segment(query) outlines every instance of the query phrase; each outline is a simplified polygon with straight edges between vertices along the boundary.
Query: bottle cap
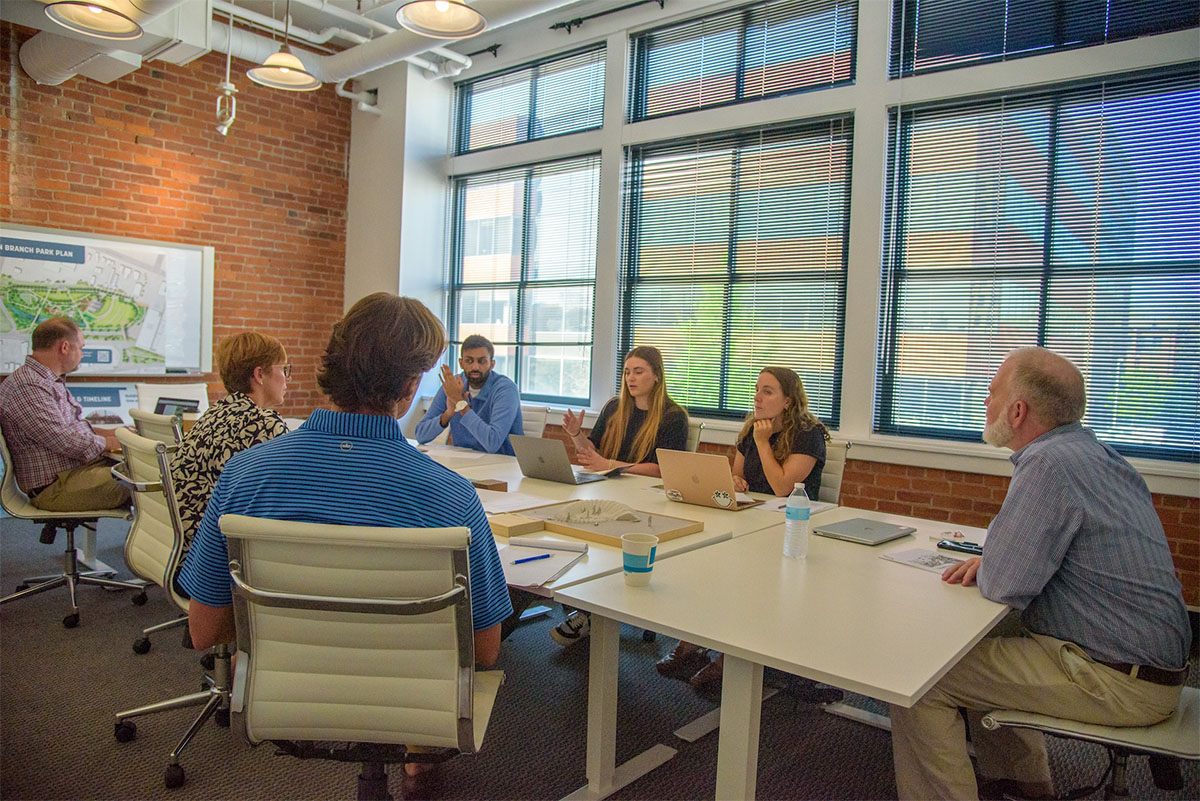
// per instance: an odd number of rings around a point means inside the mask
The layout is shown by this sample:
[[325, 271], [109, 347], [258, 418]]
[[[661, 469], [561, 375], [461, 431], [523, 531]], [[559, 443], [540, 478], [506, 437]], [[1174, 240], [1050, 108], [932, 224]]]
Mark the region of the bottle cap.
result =
[[803, 489], [805, 485], [804, 484], [803, 482], [798, 482], [794, 484], [794, 489]]

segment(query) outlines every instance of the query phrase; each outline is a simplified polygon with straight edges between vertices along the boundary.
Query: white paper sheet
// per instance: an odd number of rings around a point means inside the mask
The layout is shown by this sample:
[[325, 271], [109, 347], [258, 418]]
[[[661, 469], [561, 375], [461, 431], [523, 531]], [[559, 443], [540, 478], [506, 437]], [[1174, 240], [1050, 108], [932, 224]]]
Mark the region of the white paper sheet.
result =
[[[564, 573], [577, 561], [585, 556], [583, 552], [541, 549], [528, 547], [506, 545], [498, 549], [507, 584], [519, 587], [540, 587], [551, 582]], [[517, 564], [516, 560], [527, 559], [531, 557], [543, 557]]]
[[551, 504], [554, 500], [517, 492], [505, 492], [483, 489], [476, 489], [486, 513], [499, 514]]
[[938, 574], [942, 574], [947, 568], [964, 561], [964, 559], [941, 552], [917, 548], [897, 552], [882, 554], [880, 558]]

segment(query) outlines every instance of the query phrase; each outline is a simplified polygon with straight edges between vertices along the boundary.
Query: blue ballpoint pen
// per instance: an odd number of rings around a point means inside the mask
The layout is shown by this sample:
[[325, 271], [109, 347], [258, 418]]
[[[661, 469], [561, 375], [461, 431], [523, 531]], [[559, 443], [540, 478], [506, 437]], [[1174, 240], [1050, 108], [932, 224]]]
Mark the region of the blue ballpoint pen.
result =
[[529, 557], [514, 560], [511, 564], [520, 564], [532, 561], [549, 558], [552, 555], [547, 553]]

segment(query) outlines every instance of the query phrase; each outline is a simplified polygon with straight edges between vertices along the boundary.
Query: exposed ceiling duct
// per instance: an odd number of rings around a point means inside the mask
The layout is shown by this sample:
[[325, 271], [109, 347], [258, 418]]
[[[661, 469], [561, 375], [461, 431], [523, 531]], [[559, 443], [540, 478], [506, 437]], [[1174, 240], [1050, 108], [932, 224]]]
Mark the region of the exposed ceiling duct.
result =
[[[339, 83], [400, 61], [434, 51], [443, 62], [440, 68], [427, 58], [418, 63], [422, 68], [438, 67], [438, 74], [455, 74], [469, 64], [468, 59], [435, 46], [435, 41], [403, 29], [397, 29], [319, 0], [295, 0], [307, 6], [320, 9], [331, 16], [382, 35], [334, 54], [322, 55], [295, 49], [306, 70], [322, 82]], [[22, 45], [19, 56], [21, 67], [39, 83], [57, 85], [77, 74], [88, 75], [87, 66], [98, 59], [113, 58], [115, 52], [130, 50], [127, 44], [75, 38], [64, 44], [64, 37], [43, 30]], [[211, 5], [206, 3], [205, 49], [190, 57], [195, 57], [211, 49], [260, 64], [279, 49], [278, 42], [245, 30], [216, 23], [211, 17]], [[489, 21], [489, 30], [570, 4], [574, 0], [473, 0], [471, 5]], [[156, 9], [158, 17], [180, 4], [205, 3], [205, 0], [138, 0], [143, 7]], [[160, 53], [150, 56], [144, 50], [126, 63], [127, 69], [109, 80], [139, 68], [140, 58], [161, 57]], [[139, 17], [134, 20], [145, 27], [156, 18], [132, 5]], [[7, 0], [6, 5], [30, 5], [19, 0]], [[46, 28], [55, 25], [43, 17], [44, 24], [35, 27]], [[31, 24], [27, 20], [13, 19], [21, 24]]]

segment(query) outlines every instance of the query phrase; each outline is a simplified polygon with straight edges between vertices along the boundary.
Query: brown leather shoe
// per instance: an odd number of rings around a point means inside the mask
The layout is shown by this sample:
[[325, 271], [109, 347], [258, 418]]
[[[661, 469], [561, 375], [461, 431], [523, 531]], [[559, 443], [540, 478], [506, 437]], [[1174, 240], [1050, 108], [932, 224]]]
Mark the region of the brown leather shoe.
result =
[[719, 688], [723, 674], [723, 653], [712, 662], [703, 667], [689, 678], [689, 682], [694, 689], [699, 690], [715, 683]]
[[655, 668], [663, 676], [680, 680], [687, 680], [695, 674], [710, 664], [704, 650], [700, 648], [681, 652], [678, 646], [670, 654], [656, 663]]

